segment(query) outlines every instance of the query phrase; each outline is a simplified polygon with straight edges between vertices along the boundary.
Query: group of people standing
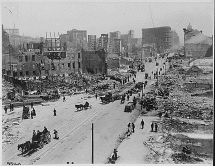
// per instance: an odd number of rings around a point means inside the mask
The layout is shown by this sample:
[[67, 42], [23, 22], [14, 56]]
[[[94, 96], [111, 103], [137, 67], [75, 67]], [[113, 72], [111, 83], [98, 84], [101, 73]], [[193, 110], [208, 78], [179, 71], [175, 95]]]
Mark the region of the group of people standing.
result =
[[128, 126], [128, 136], [130, 136], [133, 132], [134, 134], [135, 129], [134, 131], [135, 127], [134, 123], [130, 123], [126, 126]]
[[[152, 131], [157, 132], [158, 127], [157, 123], [153, 123], [152, 121], [151, 126], [151, 131], [154, 132]], [[155, 129], [155, 130], [154, 131], [154, 129]]]
[[[10, 109], [10, 111], [14, 111], [14, 107], [13, 103], [10, 103], [9, 107]], [[8, 109], [6, 105], [4, 106], [5, 114], [7, 114], [7, 109]]]

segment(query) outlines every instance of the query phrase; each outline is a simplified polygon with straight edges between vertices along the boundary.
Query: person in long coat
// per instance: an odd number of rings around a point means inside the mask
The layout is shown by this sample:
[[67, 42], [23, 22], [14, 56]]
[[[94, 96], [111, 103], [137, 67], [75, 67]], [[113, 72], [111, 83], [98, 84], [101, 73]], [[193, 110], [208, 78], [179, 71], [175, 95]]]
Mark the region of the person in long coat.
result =
[[7, 106], [6, 105], [4, 106], [5, 114], [7, 114]]
[[155, 124], [155, 132], [157, 132], [157, 131], [158, 126], [156, 122]]
[[56, 116], [56, 109], [54, 107], [54, 111], [52, 112], [54, 112], [54, 116]]
[[134, 133], [135, 126], [133, 122], [132, 125], [132, 132]]
[[142, 130], [144, 127], [144, 123], [143, 118], [141, 122]]
[[154, 124], [153, 122], [151, 125], [151, 130], [153, 133]]

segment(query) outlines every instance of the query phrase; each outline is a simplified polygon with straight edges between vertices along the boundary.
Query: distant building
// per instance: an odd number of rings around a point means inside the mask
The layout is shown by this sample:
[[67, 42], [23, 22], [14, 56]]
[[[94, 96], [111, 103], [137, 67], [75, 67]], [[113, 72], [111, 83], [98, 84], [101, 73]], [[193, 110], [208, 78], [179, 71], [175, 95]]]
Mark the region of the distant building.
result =
[[2, 55], [5, 54], [9, 54], [9, 35], [3, 28], [3, 24], [2, 27]]
[[107, 57], [107, 67], [108, 69], [117, 70], [120, 68], [120, 60], [118, 55], [116, 54], [108, 54]]
[[14, 35], [18, 36], [19, 34], [19, 29], [4, 29], [9, 35], [10, 36], [14, 36]]
[[172, 30], [171, 33], [171, 37], [172, 41], [171, 39], [172, 43], [172, 47], [173, 49], [177, 49], [178, 48], [180, 43], [178, 33], [177, 35], [176, 31]]
[[96, 50], [96, 35], [88, 35], [88, 49], [91, 50]]
[[212, 39], [209, 37], [208, 37], [201, 33], [200, 33], [190, 38], [188, 39], [190, 40], [186, 40], [185, 46], [186, 56], [189, 57], [201, 58], [205, 57], [206, 54], [208, 49], [209, 49], [212, 44]]
[[121, 46], [122, 48], [121, 44], [121, 40], [120, 37], [121, 35], [119, 31], [115, 31], [117, 32], [110, 32], [110, 37], [108, 41], [108, 53], [112, 54], [116, 54], [120, 55], [121, 53]]
[[98, 73], [102, 74], [106, 74], [107, 72], [106, 55], [106, 53], [104, 49], [99, 50], [95, 51], [85, 51], [83, 48], [81, 51], [81, 60], [82, 58], [81, 65], [82, 71], [83, 73], [87, 73], [98, 74]]
[[72, 46], [73, 48], [74, 49], [81, 50], [82, 48], [87, 49], [87, 31], [85, 30], [79, 30], [73, 29], [69, 31], [67, 31], [67, 34], [61, 34], [59, 38], [60, 38], [60, 42], [62, 46], [66, 47], [70, 47], [68, 45]]
[[116, 32], [110, 32], [110, 38], [115, 38], [120, 39], [121, 33], [118, 31], [114, 31]]
[[171, 49], [172, 44], [171, 41], [171, 27], [169, 26], [162, 26], [164, 27], [160, 27], [150, 28], [142, 29], [142, 44], [150, 44], [155, 43], [155, 48], [156, 48], [158, 53], [162, 53], [166, 51], [165, 50]]
[[102, 48], [106, 50], [107, 52], [108, 46], [108, 34], [101, 34], [101, 37], [99, 38], [98, 49], [102, 49]]

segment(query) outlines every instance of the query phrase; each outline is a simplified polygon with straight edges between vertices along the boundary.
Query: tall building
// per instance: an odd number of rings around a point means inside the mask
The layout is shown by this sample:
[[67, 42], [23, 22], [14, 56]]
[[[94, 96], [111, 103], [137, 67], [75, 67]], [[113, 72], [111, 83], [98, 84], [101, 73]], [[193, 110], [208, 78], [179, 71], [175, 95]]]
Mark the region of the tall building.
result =
[[88, 49], [91, 50], [96, 50], [96, 35], [88, 35]]
[[166, 50], [171, 49], [172, 44], [171, 41], [171, 27], [169, 26], [162, 26], [164, 27], [160, 27], [150, 28], [142, 29], [142, 44], [155, 44], [155, 48], [156, 48], [158, 53], [161, 53], [165, 51]]
[[121, 34], [120, 33], [119, 31], [114, 31], [116, 32], [110, 32], [110, 38], [115, 38], [120, 39]]
[[175, 49], [179, 47], [180, 42], [179, 41], [179, 37], [175, 30], [172, 30], [171, 33], [172, 44], [172, 48]]
[[114, 31], [116, 32], [110, 32], [110, 37], [108, 41], [108, 52], [110, 53], [114, 53], [120, 55], [121, 51], [121, 35], [119, 31]]
[[79, 49], [82, 48], [86, 49], [87, 47], [87, 31], [85, 30], [80, 30], [72, 29], [71, 31], [67, 31], [68, 39], [69, 41], [73, 43], [75, 47]]
[[103, 49], [102, 49], [95, 51], [86, 51], [82, 49], [80, 55], [81, 53], [81, 64], [82, 72], [85, 73], [90, 73], [95, 74], [99, 73], [102, 74], [106, 74], [107, 72], [106, 54], [106, 51]]
[[108, 34], [101, 34], [101, 37], [99, 39], [98, 48], [100, 49], [104, 48], [107, 52], [108, 44]]
[[114, 52], [113, 53], [120, 55], [121, 51], [121, 39], [114, 39], [114, 47], [113, 45]]

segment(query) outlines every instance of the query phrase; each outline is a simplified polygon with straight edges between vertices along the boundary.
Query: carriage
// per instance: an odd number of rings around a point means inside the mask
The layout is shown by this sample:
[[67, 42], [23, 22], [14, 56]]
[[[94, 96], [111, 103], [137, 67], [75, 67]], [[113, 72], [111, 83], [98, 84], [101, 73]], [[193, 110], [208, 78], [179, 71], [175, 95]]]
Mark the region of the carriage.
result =
[[106, 103], [113, 102], [113, 99], [112, 94], [113, 93], [109, 92], [103, 97], [100, 97], [100, 98], [102, 102], [102, 103]]
[[126, 106], [125, 107], [124, 112], [132, 112], [133, 108], [134, 110], [134, 106], [133, 102], [128, 102]]
[[47, 143], [51, 142], [51, 136], [50, 131], [49, 131], [45, 133], [41, 132], [36, 135], [32, 138], [32, 141], [26, 141], [25, 143], [21, 144], [18, 145], [18, 150], [21, 150], [22, 154], [25, 153], [29, 152], [33, 150], [37, 150], [39, 147], [39, 149], [43, 148], [44, 144], [49, 144]]
[[87, 104], [86, 102], [85, 104], [81, 104], [75, 105], [75, 106], [78, 112], [78, 110], [81, 110], [90, 108], [91, 110], [92, 106], [93, 105], [89, 105], [89, 103]]
[[30, 118], [30, 114], [29, 107], [23, 106], [23, 108], [22, 119], [29, 119]]

